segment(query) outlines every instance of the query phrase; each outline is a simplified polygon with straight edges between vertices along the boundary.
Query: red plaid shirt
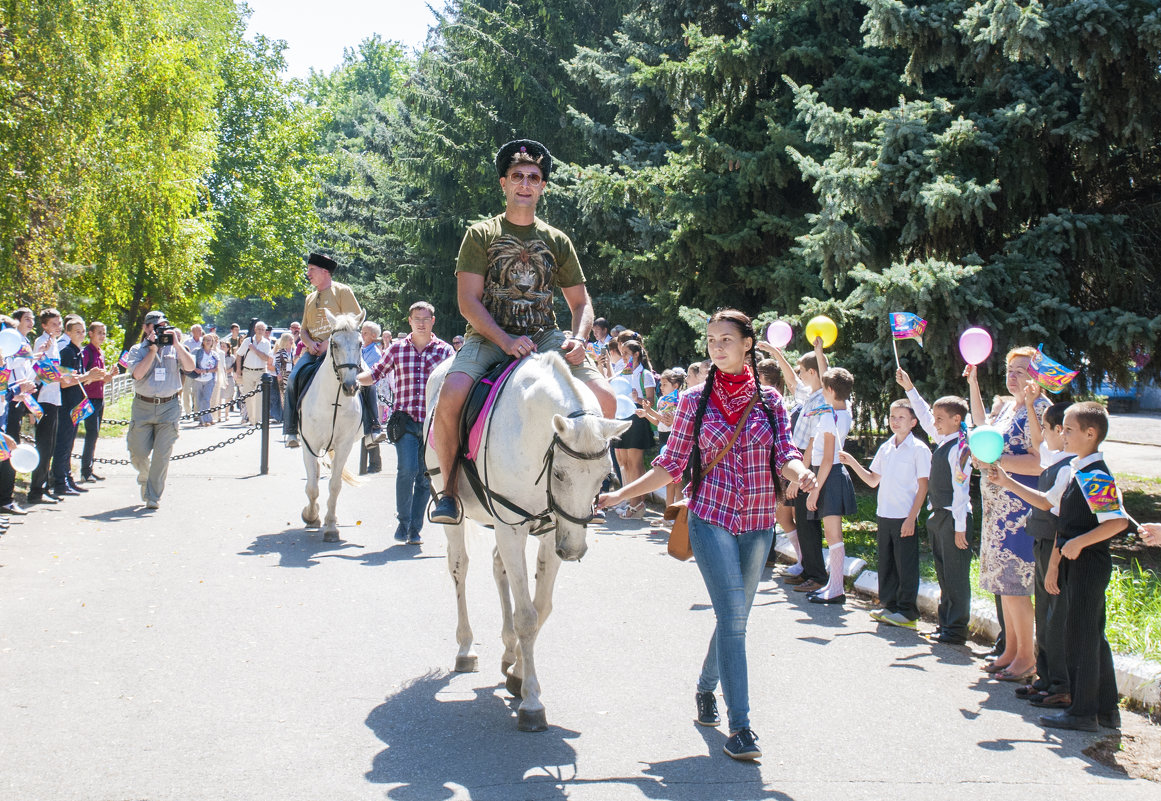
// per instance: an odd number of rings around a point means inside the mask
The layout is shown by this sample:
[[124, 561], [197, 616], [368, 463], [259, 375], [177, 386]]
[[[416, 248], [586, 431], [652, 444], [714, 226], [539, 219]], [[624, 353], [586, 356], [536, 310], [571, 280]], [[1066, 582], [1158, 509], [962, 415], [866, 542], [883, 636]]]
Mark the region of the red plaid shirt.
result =
[[[772, 432], [765, 412], [755, 404], [733, 447], [703, 479], [696, 498], [690, 500], [690, 512], [705, 520], [736, 534], [773, 527], [776, 520], [776, 491], [770, 465], [771, 447], [775, 449], [776, 469], [780, 472], [787, 461], [803, 458], [792, 442], [787, 416], [780, 397], [772, 388], [762, 388], [763, 396], [777, 423], [777, 430]], [[671, 434], [665, 447], [652, 464], [676, 477], [682, 476], [689, 459], [693, 441], [693, 422], [703, 387], [696, 387], [680, 394]], [[702, 465], [708, 464], [728, 442], [734, 430], [724, 419], [713, 403], [709, 403], [703, 416], [699, 439]]]
[[411, 333], [403, 339], [395, 341], [389, 346], [371, 372], [374, 381], [379, 381], [394, 369], [395, 376], [395, 409], [404, 411], [417, 422], [423, 422], [426, 412], [425, 384], [434, 368], [455, 354], [453, 348], [446, 342], [433, 335], [431, 340], [421, 352], [415, 348]]

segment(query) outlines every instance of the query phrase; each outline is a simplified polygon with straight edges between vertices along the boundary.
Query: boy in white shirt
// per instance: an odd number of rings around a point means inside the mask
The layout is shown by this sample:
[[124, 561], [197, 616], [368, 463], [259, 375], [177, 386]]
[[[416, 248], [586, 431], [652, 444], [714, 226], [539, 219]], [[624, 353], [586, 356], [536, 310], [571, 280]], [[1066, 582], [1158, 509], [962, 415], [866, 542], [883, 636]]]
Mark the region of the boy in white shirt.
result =
[[877, 487], [877, 534], [879, 598], [883, 608], [871, 614], [873, 619], [886, 624], [915, 630], [919, 614], [917, 599], [920, 581], [918, 540], [916, 529], [918, 515], [926, 498], [931, 467], [931, 452], [929, 447], [915, 438], [912, 433], [918, 421], [909, 401], [897, 400], [890, 406], [889, 425], [893, 435], [878, 448], [868, 471], [845, 451], [839, 454], [842, 463], [853, 470], [869, 487]]
[[842, 518], [857, 513], [853, 484], [849, 474], [838, 460], [853, 422], [846, 405], [854, 384], [853, 374], [842, 368], [831, 368], [822, 376], [823, 394], [827, 404], [817, 410], [818, 422], [812, 445], [811, 463], [817, 465], [817, 485], [806, 498], [807, 520], [821, 520], [829, 549], [827, 584], [817, 591], [808, 593], [808, 601], [820, 604], [841, 604], [845, 602], [844, 574], [845, 548], [842, 531]]
[[927, 524], [941, 596], [938, 612], [938, 628], [931, 638], [934, 642], [951, 645], [962, 645], [968, 640], [971, 602], [970, 569], [972, 556], [967, 533], [970, 510], [970, 484], [972, 468], [967, 445], [965, 420], [969, 409], [966, 399], [953, 396], [940, 397], [931, 408], [918, 393], [906, 372], [899, 368], [895, 379], [905, 390], [921, 426], [937, 445], [932, 460], [928, 489], [930, 514]]

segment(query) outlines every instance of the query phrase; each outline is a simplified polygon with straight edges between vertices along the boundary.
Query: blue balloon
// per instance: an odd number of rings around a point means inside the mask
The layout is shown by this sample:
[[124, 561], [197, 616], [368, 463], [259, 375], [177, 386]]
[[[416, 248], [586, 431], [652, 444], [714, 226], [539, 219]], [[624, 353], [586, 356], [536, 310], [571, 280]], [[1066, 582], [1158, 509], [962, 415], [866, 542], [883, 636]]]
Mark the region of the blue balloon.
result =
[[976, 428], [969, 434], [968, 444], [974, 458], [986, 464], [992, 464], [999, 460], [1004, 450], [1004, 435], [992, 426], [984, 425]]

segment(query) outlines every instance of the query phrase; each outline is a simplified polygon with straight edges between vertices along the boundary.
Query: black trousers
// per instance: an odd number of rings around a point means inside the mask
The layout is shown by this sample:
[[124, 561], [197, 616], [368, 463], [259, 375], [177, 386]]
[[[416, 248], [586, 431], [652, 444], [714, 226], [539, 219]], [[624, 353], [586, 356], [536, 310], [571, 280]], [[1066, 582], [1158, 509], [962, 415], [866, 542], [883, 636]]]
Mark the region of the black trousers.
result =
[[[0, 506], [6, 506], [14, 502], [14, 494], [16, 473], [8, 460], [0, 461]], [[9, 403], [6, 427], [6, 434], [19, 442], [20, 438], [21, 419], [28, 409], [21, 403]]]
[[826, 564], [823, 557], [823, 530], [821, 521], [808, 519], [808, 510], [806, 505], [807, 493], [799, 492], [795, 499], [797, 534], [802, 555], [803, 579], [814, 581], [821, 584], [826, 584], [828, 580]]
[[82, 477], [88, 477], [91, 473], [104, 410], [104, 398], [89, 398], [94, 411], [84, 421], [85, 431], [81, 465], [81, 471]]
[[1072, 704], [1068, 711], [1074, 716], [1087, 717], [1117, 712], [1118, 696], [1111, 649], [1104, 634], [1106, 620], [1105, 595], [1111, 575], [1111, 558], [1107, 545], [1084, 549], [1076, 560], [1062, 559], [1061, 570], [1062, 588], [1067, 604], [1065, 643]]
[[950, 636], [968, 638], [969, 634], [971, 596], [970, 573], [972, 549], [959, 549], [955, 543], [955, 524], [953, 514], [945, 509], [934, 509], [928, 518], [927, 529], [930, 539], [937, 578], [941, 591], [941, 596], [938, 612], [939, 629]]
[[919, 547], [917, 534], [904, 538], [901, 534], [903, 519], [877, 517], [877, 534], [879, 599], [884, 609], [889, 612], [897, 612], [911, 620], [918, 619], [917, 597], [920, 583], [919, 566]]
[[1037, 662], [1037, 688], [1053, 694], [1069, 692], [1069, 681], [1064, 644], [1067, 613], [1067, 602], [1063, 593], [1056, 595], [1049, 594], [1045, 588], [1045, 578], [1054, 546], [1054, 539], [1035, 539], [1034, 544], [1035, 566], [1035, 615]]
[[51, 464], [55, 448], [60, 406], [44, 403], [42, 407], [44, 412], [40, 420], [36, 423], [35, 430], [36, 447], [39, 454], [39, 464], [31, 475], [28, 495], [30, 500], [42, 497], [47, 485], [51, 489], [50, 472]]

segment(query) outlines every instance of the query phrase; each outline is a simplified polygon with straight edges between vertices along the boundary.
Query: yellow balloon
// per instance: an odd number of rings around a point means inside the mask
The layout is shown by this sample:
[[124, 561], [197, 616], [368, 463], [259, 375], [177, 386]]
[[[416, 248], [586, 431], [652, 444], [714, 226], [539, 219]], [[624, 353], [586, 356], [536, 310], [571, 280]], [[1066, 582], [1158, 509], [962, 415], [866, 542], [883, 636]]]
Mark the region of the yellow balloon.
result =
[[808, 322], [805, 328], [805, 335], [812, 348], [815, 338], [822, 338], [823, 348], [829, 348], [836, 342], [838, 333], [837, 325], [828, 316], [821, 315], [813, 318]]

